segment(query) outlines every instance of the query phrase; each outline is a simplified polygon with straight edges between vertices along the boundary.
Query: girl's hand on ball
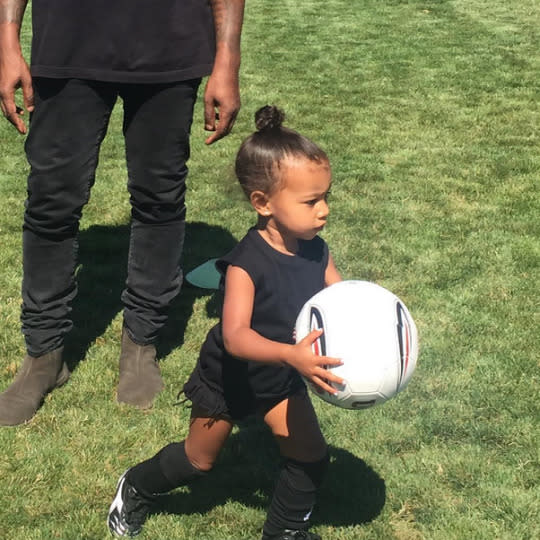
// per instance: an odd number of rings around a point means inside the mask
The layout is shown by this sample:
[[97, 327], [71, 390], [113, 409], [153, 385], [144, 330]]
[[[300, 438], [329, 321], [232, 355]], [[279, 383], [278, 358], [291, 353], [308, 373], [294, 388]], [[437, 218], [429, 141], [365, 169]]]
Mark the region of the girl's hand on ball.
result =
[[306, 379], [319, 388], [331, 394], [336, 394], [337, 390], [328, 384], [330, 381], [339, 385], [344, 385], [344, 380], [336, 375], [325, 367], [343, 365], [343, 361], [339, 359], [314, 354], [313, 349], [313, 344], [323, 334], [323, 329], [314, 329], [304, 338], [293, 347], [293, 357], [289, 363], [293, 367]]

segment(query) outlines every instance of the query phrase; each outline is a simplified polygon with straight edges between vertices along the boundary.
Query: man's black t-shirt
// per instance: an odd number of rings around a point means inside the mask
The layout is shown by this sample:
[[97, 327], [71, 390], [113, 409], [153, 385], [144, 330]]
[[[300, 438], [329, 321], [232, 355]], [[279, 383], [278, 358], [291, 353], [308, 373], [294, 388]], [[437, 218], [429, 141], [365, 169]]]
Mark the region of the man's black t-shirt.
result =
[[212, 71], [215, 49], [214, 25], [211, 8], [208, 0], [32, 0], [33, 33], [31, 70], [34, 77], [79, 78], [103, 81], [134, 83], [166, 83], [203, 77]]

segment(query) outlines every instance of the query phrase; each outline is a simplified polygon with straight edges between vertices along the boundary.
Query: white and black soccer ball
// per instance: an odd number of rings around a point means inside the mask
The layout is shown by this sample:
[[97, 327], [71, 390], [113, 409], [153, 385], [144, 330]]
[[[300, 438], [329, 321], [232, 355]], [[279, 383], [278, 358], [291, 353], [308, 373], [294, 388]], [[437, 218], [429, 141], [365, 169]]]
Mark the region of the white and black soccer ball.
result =
[[404, 303], [390, 291], [374, 283], [356, 280], [349, 280], [336, 283], [322, 290], [305, 303], [296, 321], [296, 342], [300, 341], [314, 329], [323, 329], [323, 333], [313, 344], [314, 354], [343, 359], [344, 365], [328, 368], [345, 380], [345, 386], [329, 383], [339, 392], [335, 396], [310, 385], [315, 394], [324, 400], [339, 407], [349, 409], [363, 409], [387, 401], [407, 386], [415, 369], [418, 355], [418, 337], [416, 325]]

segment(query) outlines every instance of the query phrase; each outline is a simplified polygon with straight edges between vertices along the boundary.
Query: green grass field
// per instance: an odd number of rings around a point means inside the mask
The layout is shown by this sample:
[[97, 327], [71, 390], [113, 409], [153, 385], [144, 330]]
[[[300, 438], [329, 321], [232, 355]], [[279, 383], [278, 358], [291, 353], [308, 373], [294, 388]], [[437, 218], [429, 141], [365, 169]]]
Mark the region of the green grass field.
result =
[[[314, 529], [326, 540], [449, 540], [480, 539], [523, 540], [540, 538], [539, 397], [540, 165], [540, 4], [535, 0], [436, 0], [326, 0], [248, 0], [243, 41], [242, 89], [243, 107], [233, 134], [213, 147], [205, 147], [200, 101], [193, 128], [185, 270], [228, 250], [253, 222], [254, 215], [241, 196], [232, 173], [233, 158], [241, 140], [253, 130], [253, 113], [259, 106], [272, 102], [286, 109], [287, 123], [321, 144], [331, 157], [334, 175], [330, 221], [324, 234], [344, 278], [372, 280], [392, 290], [406, 302], [422, 336], [418, 368], [407, 391], [379, 408], [358, 412], [339, 410], [317, 400], [316, 405], [331, 451], [331, 466], [314, 515]], [[175, 305], [159, 348], [166, 388], [151, 411], [145, 413], [115, 404], [121, 318], [119, 296], [124, 281], [129, 213], [119, 104], [102, 149], [96, 184], [82, 221], [78, 297], [74, 305], [75, 328], [66, 345], [74, 371], [69, 384], [50, 395], [36, 418], [26, 426], [0, 429], [0, 539], [107, 539], [106, 514], [119, 475], [130, 465], [153, 454], [166, 443], [186, 436], [189, 410], [174, 405], [177, 393], [193, 366], [206, 331], [216, 322], [219, 300], [206, 292], [185, 286]], [[252, 422], [235, 431], [212, 476], [165, 497], [146, 524], [142, 539], [258, 540], [277, 466], [277, 453], [265, 428]], [[21, 228], [27, 169], [22, 139], [5, 120], [0, 126], [0, 390], [8, 386], [25, 352], [19, 325], [21, 265]], [[22, 35], [29, 49], [29, 18]]]

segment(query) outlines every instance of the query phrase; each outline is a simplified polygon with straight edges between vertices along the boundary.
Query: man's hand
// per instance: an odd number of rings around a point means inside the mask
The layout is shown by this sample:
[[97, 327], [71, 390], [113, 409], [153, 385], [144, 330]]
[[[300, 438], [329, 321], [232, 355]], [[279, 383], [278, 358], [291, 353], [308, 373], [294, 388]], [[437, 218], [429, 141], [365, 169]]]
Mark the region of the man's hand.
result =
[[231, 73], [224, 70], [215, 69], [209, 78], [206, 87], [204, 97], [204, 122], [205, 130], [213, 132], [204, 142], [209, 145], [215, 142], [229, 134], [235, 122], [240, 106], [240, 99], [238, 77], [236, 71]]
[[209, 78], [206, 86], [204, 100], [204, 120], [205, 130], [215, 132], [206, 139], [206, 144], [211, 144], [227, 135], [231, 131], [240, 107], [240, 100], [238, 75], [240, 64], [240, 42], [245, 0], [210, 0], [214, 21], [216, 40], [216, 56], [212, 73]]
[[[0, 1], [0, 108], [5, 117], [12, 123], [19, 132], [23, 134], [27, 131], [25, 123], [21, 117], [25, 109], [30, 113], [33, 109], [33, 95], [32, 80], [29, 68], [22, 54], [19, 41], [19, 32], [27, 1], [23, 0]], [[15, 93], [18, 88], [22, 88], [23, 98], [23, 108], [17, 106], [15, 100]]]
[[[21, 53], [16, 51], [4, 51], [0, 58], [0, 107], [4, 115], [15, 127], [22, 135], [28, 131], [26, 125], [22, 118], [25, 109], [30, 113], [33, 109], [33, 95], [32, 80], [29, 68]], [[15, 98], [15, 92], [18, 88], [22, 88], [23, 100], [23, 108], [16, 105]]]

